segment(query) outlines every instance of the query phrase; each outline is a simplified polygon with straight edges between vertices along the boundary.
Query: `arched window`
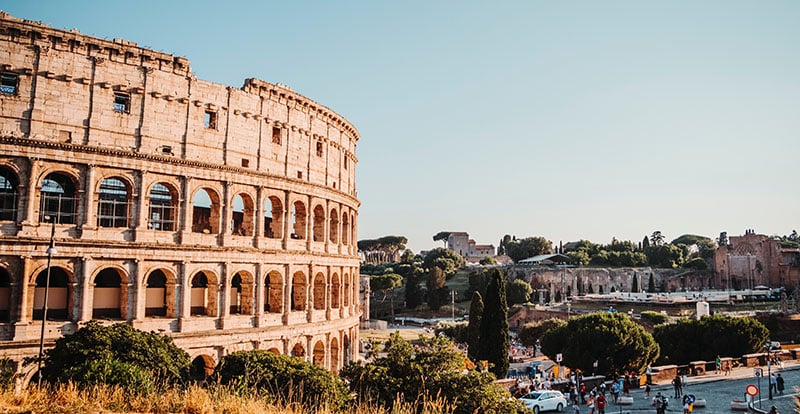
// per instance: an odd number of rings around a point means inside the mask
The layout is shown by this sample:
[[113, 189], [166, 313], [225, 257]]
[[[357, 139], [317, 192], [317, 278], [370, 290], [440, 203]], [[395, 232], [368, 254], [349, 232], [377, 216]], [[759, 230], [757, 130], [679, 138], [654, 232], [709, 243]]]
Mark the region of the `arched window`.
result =
[[331, 291], [331, 308], [340, 308], [340, 280], [338, 274], [334, 273], [332, 278]]
[[128, 189], [125, 183], [121, 180], [117, 178], [108, 178], [101, 181], [99, 189], [98, 214], [98, 227], [128, 227], [128, 214], [129, 210]]
[[283, 228], [283, 211], [282, 204], [279, 198], [274, 196], [270, 196], [265, 200], [264, 235], [269, 238], [274, 238], [278, 239], [282, 238]]
[[292, 239], [306, 239], [306, 210], [305, 206], [302, 202], [298, 201], [293, 204], [292, 213], [292, 221], [293, 219], [292, 228], [293, 232], [291, 235]]
[[313, 224], [313, 241], [318, 242], [324, 241], [325, 217], [325, 210], [321, 205], [317, 205], [314, 209]]
[[265, 291], [264, 312], [283, 313], [283, 277], [278, 271], [272, 271], [265, 277]]
[[300, 358], [306, 357], [305, 356], [305, 350], [302, 344], [298, 343], [292, 348], [291, 355], [292, 356]]
[[350, 298], [351, 292], [350, 290], [351, 286], [350, 279], [349, 275], [345, 274], [343, 278], [344, 280], [344, 293], [343, 297], [344, 301], [344, 306], [349, 308], [350, 304]]
[[293, 275], [292, 283], [291, 302], [291, 310], [296, 311], [301, 311], [306, 309], [306, 280], [305, 276], [302, 272], [298, 272]]
[[210, 234], [219, 234], [220, 212], [220, 207], [219, 198], [216, 193], [207, 189], [199, 189], [193, 198], [193, 215], [192, 232]]
[[95, 279], [93, 293], [92, 318], [98, 319], [101, 318], [112, 318], [116, 319], [121, 318], [120, 302], [121, 290], [121, 279], [117, 270], [108, 268], [99, 272]]
[[325, 293], [326, 287], [325, 278], [322, 273], [318, 273], [314, 278], [313, 289], [313, 299], [314, 309], [319, 310], [325, 309]]
[[0, 321], [5, 322], [10, 322], [11, 294], [10, 275], [6, 269], [0, 267]]
[[208, 295], [208, 279], [204, 272], [199, 272], [192, 278], [191, 285], [191, 296], [190, 315], [207, 315]]
[[43, 180], [40, 197], [41, 202], [39, 222], [47, 222], [53, 219], [56, 223], [65, 224], [76, 224], [76, 211], [77, 201], [74, 182], [63, 174], [57, 173], [51, 173]]
[[176, 227], [177, 213], [177, 196], [168, 186], [162, 183], [156, 183], [151, 189], [149, 196], [149, 221], [148, 225], [151, 230], [174, 231], [178, 228]]
[[325, 364], [325, 350], [324, 345], [322, 341], [318, 341], [315, 345], [313, 351], [313, 364], [320, 367], [324, 368]]
[[166, 287], [167, 289], [167, 278], [163, 271], [159, 270], [152, 271], [147, 279], [145, 305], [145, 316], [167, 316]]
[[242, 279], [240, 275], [236, 274], [233, 278], [231, 282], [230, 297], [230, 305], [229, 310], [230, 314], [240, 314], [242, 310], [241, 306], [242, 294]]
[[44, 295], [46, 287], [48, 288], [48, 308], [47, 319], [52, 320], [65, 321], [69, 318], [68, 307], [70, 297], [69, 278], [67, 272], [63, 269], [59, 267], [52, 267], [50, 271], [49, 286], [46, 286], [47, 282], [47, 270], [41, 271], [36, 278], [36, 286], [34, 294], [33, 309], [33, 320], [41, 320], [43, 315]]
[[12, 221], [16, 220], [17, 204], [18, 195], [17, 193], [18, 181], [16, 176], [9, 170], [5, 168], [0, 168], [0, 221]]
[[330, 215], [331, 220], [330, 223], [329, 235], [329, 239], [331, 243], [338, 243], [338, 230], [339, 222], [337, 210], [335, 208], [331, 210]]
[[335, 337], [331, 338], [330, 349], [331, 371], [338, 374], [339, 368], [339, 347], [337, 338]]
[[345, 211], [342, 216], [342, 242], [345, 246], [349, 244], [349, 222], [348, 215]]
[[252, 236], [254, 227], [253, 215], [254, 207], [253, 200], [246, 194], [238, 194], [233, 199], [233, 208], [232, 215], [231, 232], [233, 235]]

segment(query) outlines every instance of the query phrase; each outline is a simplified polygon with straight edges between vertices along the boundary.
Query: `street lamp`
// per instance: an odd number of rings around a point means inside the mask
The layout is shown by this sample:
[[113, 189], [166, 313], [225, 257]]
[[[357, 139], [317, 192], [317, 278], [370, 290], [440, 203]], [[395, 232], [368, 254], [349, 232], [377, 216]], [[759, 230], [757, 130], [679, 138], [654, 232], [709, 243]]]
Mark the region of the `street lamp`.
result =
[[772, 388], [771, 365], [771, 342], [772, 341], [768, 340], [765, 346], [767, 353], [768, 380], [768, 399], [771, 400], [773, 399]]
[[55, 219], [49, 216], [45, 216], [46, 221], [48, 218], [51, 222], [51, 228], [50, 243], [46, 252], [47, 254], [47, 265], [44, 295], [44, 300], [42, 318], [42, 322], [38, 358], [38, 386], [41, 387], [42, 379], [42, 375], [41, 371], [45, 328], [47, 315], [49, 287], [50, 283], [51, 267], [51, 260], [53, 255], [58, 253], [55, 247], [54, 235], [55, 231]]

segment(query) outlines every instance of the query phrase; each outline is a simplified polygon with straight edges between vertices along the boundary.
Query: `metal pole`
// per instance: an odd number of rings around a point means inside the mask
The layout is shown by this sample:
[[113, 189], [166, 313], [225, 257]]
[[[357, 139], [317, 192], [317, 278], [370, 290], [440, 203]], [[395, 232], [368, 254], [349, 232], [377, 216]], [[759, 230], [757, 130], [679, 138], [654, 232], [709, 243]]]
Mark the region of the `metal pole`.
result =
[[769, 387], [768, 399], [771, 400], [773, 399], [772, 387], [771, 366], [771, 345], [769, 340], [767, 343], [767, 356], [768, 378], [768, 389]]
[[43, 309], [41, 330], [38, 357], [38, 386], [41, 387], [42, 379], [42, 374], [41, 369], [42, 363], [44, 336], [47, 316], [50, 279], [51, 271], [51, 263], [52, 257], [56, 252], [54, 239], [55, 227], [55, 218], [45, 217], [46, 218], [50, 218], [52, 224], [51, 227], [50, 243], [47, 252], [47, 264]]
[[451, 318], [454, 322], [455, 320], [455, 316], [454, 297], [455, 293], [454, 290], [452, 290], [450, 291], [451, 295]]

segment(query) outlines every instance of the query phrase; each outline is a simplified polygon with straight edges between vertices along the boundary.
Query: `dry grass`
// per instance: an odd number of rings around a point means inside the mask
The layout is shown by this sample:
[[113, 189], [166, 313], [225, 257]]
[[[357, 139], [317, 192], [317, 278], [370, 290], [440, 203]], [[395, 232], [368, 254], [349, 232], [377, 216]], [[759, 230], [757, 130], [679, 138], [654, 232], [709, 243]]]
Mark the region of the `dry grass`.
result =
[[[254, 392], [249, 395], [239, 395], [227, 387], [213, 386], [206, 388], [194, 385], [184, 390], [172, 388], [158, 393], [136, 394], [120, 387], [102, 386], [80, 389], [71, 384], [38, 388], [34, 386], [16, 392], [12, 389], [4, 388], [0, 389], [0, 413], [16, 414], [29, 413], [134, 413], [239, 414], [259, 413], [272, 414], [305, 414], [310, 412], [296, 402], [271, 402], [267, 396], [259, 395]], [[421, 414], [453, 413], [453, 407], [439, 398], [424, 398], [411, 404], [398, 399], [390, 409], [385, 409], [373, 403], [363, 402], [355, 405], [346, 411], [346, 414], [417, 414], [416, 406], [422, 407]], [[335, 414], [330, 410], [323, 408], [314, 411], [319, 414]]]

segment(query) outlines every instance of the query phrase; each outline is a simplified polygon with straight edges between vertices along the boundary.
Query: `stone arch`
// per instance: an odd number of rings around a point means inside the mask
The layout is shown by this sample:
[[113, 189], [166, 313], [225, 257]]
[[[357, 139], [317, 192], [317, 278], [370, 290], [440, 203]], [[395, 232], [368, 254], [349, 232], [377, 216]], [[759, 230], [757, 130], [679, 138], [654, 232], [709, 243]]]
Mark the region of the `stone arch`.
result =
[[324, 235], [325, 225], [325, 210], [322, 205], [317, 204], [314, 208], [313, 213], [313, 241], [317, 242], [321, 242], [325, 241]]
[[99, 319], [104, 318], [111, 319], [127, 319], [128, 291], [128, 280], [126, 272], [116, 267], [106, 267], [96, 272], [93, 278], [92, 297], [92, 319]]
[[148, 229], [166, 231], [176, 231], [178, 227], [179, 202], [180, 198], [179, 193], [176, 186], [167, 182], [156, 182], [150, 188], [148, 194]]
[[252, 197], [246, 193], [241, 193], [234, 196], [232, 202], [231, 232], [233, 235], [248, 236], [252, 236], [254, 233], [254, 218], [255, 204]]
[[229, 309], [231, 314], [241, 314], [252, 315], [255, 308], [254, 303], [254, 283], [253, 276], [248, 272], [244, 271], [240, 271], [232, 277], [230, 285], [230, 305]]
[[329, 241], [332, 243], [338, 243], [338, 239], [339, 233], [338, 229], [339, 227], [339, 222], [338, 213], [336, 208], [332, 208], [329, 215], [330, 219], [329, 230]]
[[190, 315], [205, 316], [214, 317], [218, 316], [217, 303], [217, 299], [219, 291], [219, 284], [216, 277], [212, 272], [204, 271], [198, 271], [192, 278], [190, 284], [191, 288], [190, 301]]
[[349, 215], [347, 212], [343, 212], [342, 217], [342, 243], [345, 245], [349, 245]]
[[314, 365], [325, 368], [325, 346], [322, 340], [318, 340], [315, 344], [313, 349], [312, 362]]
[[34, 279], [35, 287], [32, 300], [33, 320], [42, 320], [45, 289], [47, 288], [48, 292], [47, 309], [47, 320], [67, 321], [70, 317], [69, 309], [72, 309], [73, 297], [71, 275], [66, 269], [58, 266], [51, 266], [50, 270], [49, 287], [46, 287], [47, 279], [47, 269], [40, 271]]
[[313, 308], [316, 310], [324, 310], [326, 307], [325, 292], [326, 294], [326, 285], [325, 276], [321, 272], [316, 274], [313, 280]]
[[348, 334], [346, 332], [343, 337], [343, 364], [346, 365], [352, 361], [351, 342]]
[[267, 350], [267, 351], [272, 353], [276, 355], [281, 355], [282, 353], [280, 349], [276, 347], [272, 347]]
[[12, 303], [11, 290], [11, 278], [10, 274], [6, 268], [0, 266], [0, 322], [11, 322], [11, 307]]
[[192, 198], [193, 207], [192, 214], [192, 232], [210, 234], [218, 234], [220, 231], [220, 198], [218, 194], [215, 190], [206, 187], [198, 189]]
[[283, 312], [283, 277], [280, 272], [273, 270], [267, 274], [264, 280], [265, 289], [264, 312], [281, 313]]
[[203, 381], [213, 374], [216, 367], [216, 363], [213, 357], [209, 355], [202, 354], [197, 356], [192, 360], [190, 368], [190, 377], [195, 380], [199, 381]]
[[330, 287], [331, 295], [331, 308], [338, 309], [340, 306], [341, 297], [340, 299], [340, 281], [338, 273], [333, 273], [331, 280], [331, 289]]
[[331, 338], [330, 345], [330, 363], [331, 367], [330, 368], [333, 373], [338, 373], [339, 369], [339, 361], [340, 357], [339, 352], [339, 345], [338, 340], [335, 336]]
[[275, 195], [266, 197], [264, 205], [265, 206], [264, 217], [264, 233], [265, 237], [279, 239], [283, 238], [283, 205], [280, 198]]
[[305, 274], [299, 271], [293, 274], [292, 280], [291, 303], [291, 310], [296, 311], [302, 311], [306, 309], [306, 291], [307, 283]]
[[305, 358], [306, 353], [305, 348], [301, 342], [297, 342], [293, 347], [290, 354], [291, 356], [301, 358]]
[[145, 298], [145, 317], [176, 317], [176, 290], [177, 280], [174, 274], [164, 269], [153, 269], [144, 280]]
[[47, 222], [53, 219], [56, 223], [63, 224], [77, 224], [78, 195], [79, 181], [70, 174], [60, 171], [48, 173], [42, 181], [40, 189], [40, 209], [39, 222]]
[[19, 196], [18, 192], [19, 182], [19, 177], [17, 173], [6, 165], [0, 165], [0, 221], [15, 221], [17, 216]]
[[301, 201], [295, 201], [292, 206], [292, 230], [291, 239], [306, 239], [306, 208], [305, 204]]
[[113, 175], [102, 179], [98, 181], [95, 192], [97, 203], [97, 227], [124, 228], [129, 227], [132, 201], [131, 197], [133, 185], [126, 177]]

